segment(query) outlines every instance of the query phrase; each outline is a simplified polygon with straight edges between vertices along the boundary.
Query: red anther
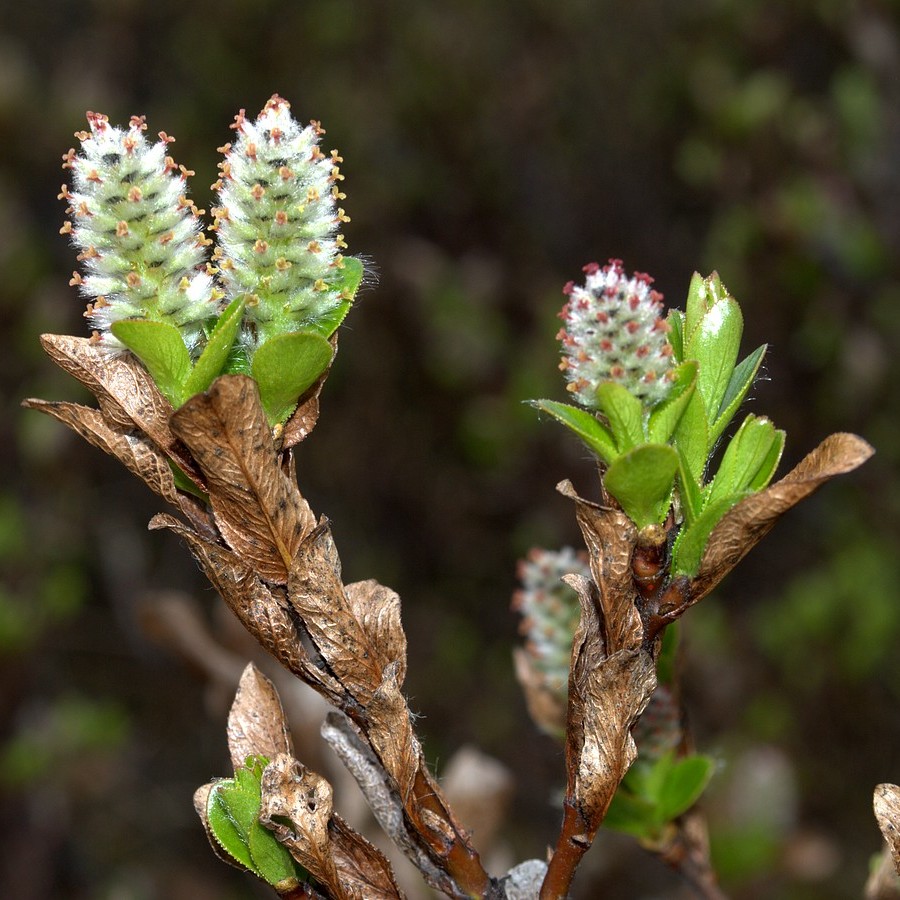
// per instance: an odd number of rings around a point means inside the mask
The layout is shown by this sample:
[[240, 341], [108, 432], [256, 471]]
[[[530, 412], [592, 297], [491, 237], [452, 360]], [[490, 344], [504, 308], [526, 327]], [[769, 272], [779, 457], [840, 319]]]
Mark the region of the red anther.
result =
[[595, 274], [600, 271], [600, 267], [598, 263], [594, 262], [590, 262], [582, 267], [582, 271], [589, 275]]
[[142, 115], [139, 116], [135, 115], [130, 117], [129, 124], [130, 128], [134, 130], [146, 131], [147, 127], [146, 122], [146, 116]]
[[627, 322], [625, 326], [625, 330], [630, 334], [634, 334], [638, 331], [640, 326], [637, 321], [632, 320]]
[[234, 122], [229, 127], [234, 130], [242, 130], [246, 120], [246, 110], [242, 108], [237, 115], [234, 116]]
[[571, 295], [574, 289], [574, 281], [570, 280], [564, 285], [562, 289], [562, 293], [567, 296]]

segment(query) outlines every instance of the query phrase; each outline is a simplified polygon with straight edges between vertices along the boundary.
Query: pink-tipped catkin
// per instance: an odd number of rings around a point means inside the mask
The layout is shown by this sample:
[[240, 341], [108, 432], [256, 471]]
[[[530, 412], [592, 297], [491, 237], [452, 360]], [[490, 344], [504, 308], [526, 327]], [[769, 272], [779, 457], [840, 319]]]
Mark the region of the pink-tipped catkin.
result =
[[586, 277], [584, 285], [566, 284], [564, 291], [568, 298], [560, 314], [565, 324], [558, 335], [564, 353], [560, 366], [568, 381], [568, 389], [579, 403], [588, 409], [598, 409], [596, 390], [603, 382], [612, 381], [623, 385], [647, 407], [653, 406], [665, 398], [671, 388], [673, 367], [672, 349], [667, 338], [668, 325], [662, 317], [662, 295], [651, 288], [652, 278], [640, 272], [627, 277], [620, 260], [612, 259], [605, 267], [592, 262], [584, 267]]

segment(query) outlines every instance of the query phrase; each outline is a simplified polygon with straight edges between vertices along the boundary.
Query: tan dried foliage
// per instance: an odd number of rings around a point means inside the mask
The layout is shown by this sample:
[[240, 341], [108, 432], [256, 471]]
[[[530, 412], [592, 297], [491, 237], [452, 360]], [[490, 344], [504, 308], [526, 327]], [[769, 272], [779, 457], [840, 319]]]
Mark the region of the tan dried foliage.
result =
[[142, 435], [134, 432], [132, 425], [130, 430], [124, 431], [112, 425], [100, 410], [68, 402], [54, 402], [32, 399], [24, 402], [26, 407], [45, 413], [66, 425], [94, 446], [115, 457], [159, 495], [174, 505], [180, 504], [171, 469], [165, 457], [155, 444]]
[[578, 496], [570, 482], [564, 480], [556, 487], [559, 492], [573, 500], [576, 506], [576, 517], [589, 553], [592, 577], [599, 590], [598, 598], [602, 614], [598, 620], [606, 643], [606, 652], [611, 655], [621, 649], [640, 646], [642, 638], [642, 624], [635, 602], [637, 598], [631, 567], [631, 561], [637, 539], [637, 530], [632, 521], [621, 511], [589, 502]]
[[161, 514], [154, 517], [150, 524], [151, 529], [168, 528], [184, 539], [211, 582], [248, 631], [283, 665], [317, 690], [332, 703], [341, 707], [346, 695], [340, 684], [326, 671], [312, 660], [304, 648], [286, 602], [278, 590], [269, 587], [233, 553], [219, 543], [207, 540], [171, 516]]
[[641, 640], [608, 656], [601, 635], [602, 627], [597, 586], [590, 580], [574, 575], [565, 579], [577, 592], [581, 606], [581, 619], [574, 638], [570, 676], [566, 756], [569, 788], [568, 795], [573, 799], [586, 823], [596, 831], [619, 784], [636, 756], [636, 747], [630, 730], [646, 706], [656, 685], [655, 661], [651, 653], [641, 649]]
[[397, 789], [402, 803], [406, 807], [411, 797], [417, 771], [425, 768], [420, 746], [413, 730], [408, 705], [400, 690], [398, 679], [398, 663], [393, 663], [385, 669], [382, 682], [367, 705], [368, 719], [367, 736], [375, 752]]
[[65, 335], [41, 335], [41, 344], [53, 361], [87, 387], [95, 396], [105, 417], [112, 428], [140, 430], [165, 453], [178, 463], [179, 467], [199, 486], [203, 487], [202, 479], [190, 456], [171, 431], [169, 421], [173, 411], [172, 406], [161, 393], [149, 373], [132, 353], [114, 353], [89, 339]]
[[[304, 767], [288, 755], [280, 754], [267, 765], [262, 775], [260, 821], [272, 830], [296, 860], [327, 888], [329, 895], [337, 900], [378, 900], [401, 897], [388, 862], [381, 853], [334, 815], [331, 785], [322, 777]], [[282, 823], [286, 818], [291, 827]]]
[[293, 755], [293, 747], [285, 715], [277, 692], [271, 681], [263, 675], [253, 663], [249, 663], [244, 670], [228, 717], [227, 736], [232, 765], [235, 771], [246, 764], [246, 759], [251, 756], [261, 756], [272, 759], [278, 755]]
[[900, 874], [900, 787], [894, 784], [884, 783], [877, 786], [874, 793], [874, 811], [880, 829], [890, 849], [896, 873]]
[[783, 478], [766, 489], [743, 500], [726, 514], [712, 532], [701, 562], [700, 568], [690, 587], [690, 605], [705, 597], [771, 529], [780, 516], [809, 495], [831, 478], [854, 470], [872, 456], [874, 449], [865, 441], [856, 435], [836, 432], [828, 437]]
[[[393, 660], [387, 655], [392, 651], [405, 650], [405, 642], [399, 620], [399, 613], [391, 615], [392, 600], [386, 593], [369, 592], [373, 603], [379, 602], [386, 608], [382, 617], [374, 607], [361, 621], [342, 583], [340, 562], [328, 524], [323, 522], [299, 547], [288, 579], [288, 599], [303, 621], [313, 642], [336, 677], [359, 703], [366, 705], [380, 686], [385, 667]], [[379, 626], [375, 633], [368, 633], [363, 623]], [[357, 600], [362, 602], [364, 590], [354, 589]]]
[[278, 584], [285, 584], [294, 557], [303, 539], [314, 527], [314, 515], [294, 484], [287, 478], [281, 468], [255, 382], [244, 376], [233, 375], [218, 378], [206, 393], [194, 395], [171, 418], [172, 431], [186, 444], [207, 480], [207, 487], [216, 523], [230, 547], [265, 580]]

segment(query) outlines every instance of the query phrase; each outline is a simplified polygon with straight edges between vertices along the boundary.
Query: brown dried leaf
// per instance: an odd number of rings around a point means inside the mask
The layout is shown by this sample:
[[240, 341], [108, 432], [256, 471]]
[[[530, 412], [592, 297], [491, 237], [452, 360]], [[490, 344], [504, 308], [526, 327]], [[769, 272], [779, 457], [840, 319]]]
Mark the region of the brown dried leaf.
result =
[[199, 535], [173, 517], [161, 514], [154, 517], [149, 525], [151, 529], [168, 528], [185, 540], [211, 582], [247, 630], [283, 665], [315, 689], [329, 701], [340, 706], [346, 699], [344, 690], [324, 669], [312, 660], [301, 642], [300, 635], [285, 601], [281, 595], [264, 584], [249, 567], [245, 565], [228, 549]]
[[573, 575], [564, 579], [577, 591], [581, 607], [581, 619], [575, 635], [569, 685], [569, 700], [566, 757], [568, 794], [593, 832], [586, 836], [589, 842], [600, 823], [619, 784], [636, 756], [636, 747], [631, 734], [632, 727], [645, 708], [656, 685], [655, 661], [650, 653], [640, 649], [640, 643], [607, 656], [600, 633], [596, 585], [588, 579]]
[[577, 519], [589, 553], [592, 576], [599, 589], [598, 597], [603, 616], [600, 624], [606, 643], [606, 653], [611, 655], [619, 650], [640, 646], [643, 635], [643, 628], [636, 604], [637, 597], [631, 567], [632, 556], [637, 539], [637, 530], [631, 520], [621, 511], [595, 504], [580, 498], [569, 481], [563, 481], [557, 487], [558, 491], [575, 502]]
[[246, 667], [241, 677], [236, 695], [228, 716], [227, 737], [232, 764], [235, 771], [246, 764], [247, 756], [261, 756], [271, 759], [280, 754], [292, 755], [293, 749], [288, 726], [278, 694], [273, 684], [251, 662]]
[[407, 642], [401, 621], [401, 604], [399, 594], [371, 579], [346, 585], [344, 589], [350, 608], [368, 637], [375, 653], [378, 664], [384, 669], [392, 662], [398, 662], [397, 682], [402, 685], [405, 679]]
[[404, 897], [396, 883], [390, 863], [380, 851], [335, 814], [331, 820], [329, 829], [334, 859], [340, 882], [352, 896], [358, 896], [364, 900], [394, 900]]
[[172, 458], [186, 474], [202, 488], [204, 483], [187, 451], [175, 438], [168, 424], [173, 408], [160, 392], [149, 373], [136, 357], [129, 353], [112, 353], [106, 348], [90, 339], [64, 335], [44, 334], [40, 340], [44, 349], [54, 362], [82, 383], [95, 395], [110, 426], [128, 430], [135, 427], [146, 434], [163, 452]]
[[35, 399], [24, 400], [24, 406], [47, 414], [66, 425], [94, 446], [115, 457], [154, 491], [172, 504], [178, 505], [179, 500], [171, 470], [166, 459], [153, 442], [133, 431], [134, 426], [131, 422], [127, 431], [114, 428], [99, 410], [69, 402], [54, 402]]
[[768, 532], [780, 516], [833, 477], [854, 470], [872, 456], [874, 450], [867, 442], [855, 435], [846, 433], [836, 433], [827, 438], [782, 479], [764, 490], [740, 502], [725, 515], [712, 532], [701, 562], [700, 569], [690, 585], [690, 605], [707, 595]]
[[193, 396], [171, 418], [171, 427], [188, 447], [206, 478], [209, 495], [217, 525], [230, 547], [265, 580], [284, 585], [298, 547], [315, 524], [310, 507], [280, 468], [273, 441], [255, 382], [246, 376], [232, 375], [218, 378], [206, 393]]
[[457, 891], [455, 883], [433, 860], [421, 843], [421, 839], [406, 819], [400, 799], [390, 786], [383, 767], [368, 744], [363, 740], [358, 730], [343, 713], [333, 712], [327, 715], [321, 729], [322, 735], [357, 782], [376, 820], [387, 835], [419, 870], [426, 882], [436, 890], [451, 896]]
[[895, 869], [900, 875], [900, 786], [884, 783], [877, 786], [874, 793], [874, 811], [880, 829], [890, 849]]
[[[294, 859], [326, 887], [335, 900], [348, 900], [355, 895], [346, 891], [341, 884], [330, 845], [329, 824], [333, 813], [332, 788], [327, 780], [304, 767], [290, 756], [280, 753], [265, 767], [261, 780], [261, 793], [260, 822], [272, 830], [278, 839], [287, 847]], [[276, 819], [287, 819], [292, 827], [279, 823]]]
[[[311, 639], [337, 678], [362, 705], [366, 705], [380, 686], [386, 662], [385, 655], [370, 637], [359, 620], [342, 584], [340, 562], [328, 524], [323, 522], [303, 543], [298, 550], [288, 578], [288, 600], [302, 619]], [[391, 638], [391, 645], [396, 646], [396, 638]], [[389, 605], [390, 597], [383, 601]]]
[[562, 698], [553, 690], [547, 686], [545, 675], [534, 666], [530, 654], [522, 647], [513, 650], [515, 673], [524, 694], [529, 714], [534, 723], [542, 730], [551, 735], [561, 736], [565, 733], [566, 723], [566, 707]]
[[407, 806], [419, 768], [425, 769], [420, 746], [412, 727], [409, 709], [397, 679], [399, 663], [392, 663], [385, 669], [382, 683], [367, 705], [369, 724], [367, 736], [378, 758], [395, 785], [403, 805]]

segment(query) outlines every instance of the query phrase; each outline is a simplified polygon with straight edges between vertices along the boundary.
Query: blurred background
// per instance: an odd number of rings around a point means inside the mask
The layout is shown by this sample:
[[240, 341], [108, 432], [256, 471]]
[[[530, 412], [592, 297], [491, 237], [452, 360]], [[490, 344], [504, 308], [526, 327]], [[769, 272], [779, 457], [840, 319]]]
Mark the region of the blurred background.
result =
[[[374, 577], [400, 592], [411, 649], [407, 687], [428, 755], [440, 771], [460, 746], [473, 744], [511, 769], [516, 788], [497, 842], [512, 860], [541, 855], [555, 839], [563, 774], [562, 749], [530, 724], [510, 664], [518, 623], [509, 608], [517, 561], [530, 547], [578, 544], [573, 511], [553, 486], [567, 476], [589, 497], [597, 492], [593, 467], [575, 440], [520, 401], [565, 395], [555, 338], [562, 286], [588, 261], [620, 256], [628, 269], [650, 272], [669, 304], [682, 306], [692, 271], [718, 271], [745, 311], [745, 352], [768, 340], [771, 352], [749, 408], [788, 430], [784, 472], [832, 430], [855, 430], [877, 447], [875, 459], [793, 511], [723, 586], [689, 615], [684, 630], [686, 701], [697, 745], [720, 762], [706, 801], [721, 880], [732, 897], [833, 898], [858, 896], [880, 839], [870, 807], [875, 783], [900, 780], [900, 482], [900, 372], [900, 13], [896, 0], [682, 0], [511, 0], [176, 3], [171, 0], [4, 3], [0, 16], [0, 320], [9, 342], [2, 356], [0, 531], [0, 885], [10, 898], [249, 898], [269, 895], [213, 857], [190, 802], [194, 787], [228, 771], [224, 719], [241, 666], [252, 654], [174, 536], [144, 530], [158, 503], [120, 467], [47, 418], [18, 409], [22, 397], [84, 399], [84, 394], [41, 354], [40, 332], [84, 334], [83, 303], [68, 284], [75, 253], [61, 236], [60, 161], [90, 108], [122, 124], [134, 113], [177, 138], [175, 159], [196, 171], [192, 197], [208, 210], [218, 154], [239, 107], [254, 115], [273, 91], [288, 98], [298, 119], [319, 118], [345, 159], [349, 252], [365, 255], [373, 275], [344, 329], [317, 431], [297, 456], [301, 486], [316, 510], [332, 518], [347, 581]], [[629, 841], [602, 832], [578, 880], [576, 897], [683, 897], [679, 879]]]

